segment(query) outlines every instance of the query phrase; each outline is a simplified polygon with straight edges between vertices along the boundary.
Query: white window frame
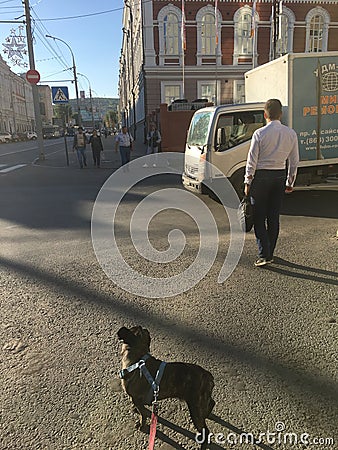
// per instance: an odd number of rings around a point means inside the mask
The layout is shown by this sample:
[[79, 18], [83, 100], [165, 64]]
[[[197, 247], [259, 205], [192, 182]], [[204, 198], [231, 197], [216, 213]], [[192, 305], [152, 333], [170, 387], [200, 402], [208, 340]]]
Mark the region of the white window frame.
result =
[[[169, 64], [182, 65], [182, 54], [181, 31], [181, 27], [182, 19], [181, 10], [177, 7], [170, 4], [161, 9], [158, 14], [158, 21], [159, 43], [159, 65], [163, 66]], [[178, 28], [178, 37], [177, 35], [178, 43], [178, 52], [175, 54], [169, 55], [165, 53], [164, 23], [164, 19], [168, 14], [172, 14], [176, 16], [177, 20]]]
[[[293, 46], [294, 30], [296, 18], [295, 15], [292, 10], [291, 10], [283, 5], [282, 15], [287, 18], [287, 46], [286, 53], [289, 53], [293, 51]], [[271, 35], [270, 40], [271, 44], [270, 49], [270, 61], [273, 57], [273, 17], [270, 18], [271, 28]], [[282, 56], [282, 53], [278, 52], [278, 41], [277, 43], [277, 56]]]
[[204, 85], [208, 85], [213, 86], [213, 90], [215, 94], [213, 98], [209, 99], [208, 100], [212, 102], [216, 105], [220, 103], [219, 102], [221, 95], [220, 91], [221, 85], [220, 80], [198, 80], [197, 83], [197, 90], [198, 98], [205, 98], [202, 93], [202, 86]]
[[171, 86], [179, 87], [179, 97], [177, 97], [177, 99], [181, 99], [182, 98], [183, 90], [183, 82], [181, 81], [162, 81], [161, 84], [161, 103], [166, 103], [169, 105], [171, 103], [167, 103], [165, 98], [165, 93], [166, 87]]
[[245, 81], [243, 80], [234, 80], [233, 85], [233, 102], [236, 103], [245, 103]]
[[306, 41], [305, 52], [313, 52], [310, 48], [311, 37], [310, 35], [311, 27], [311, 23], [312, 19], [316, 16], [321, 16], [323, 20], [323, 25], [321, 41], [322, 39], [322, 45], [321, 52], [327, 51], [328, 37], [328, 31], [330, 20], [330, 16], [328, 12], [324, 8], [317, 6], [309, 11], [305, 18], [306, 24]]
[[208, 14], [215, 18], [215, 8], [210, 5], [200, 8], [196, 15], [197, 31], [197, 65], [199, 66], [203, 64], [203, 60], [207, 58], [214, 59], [214, 62], [209, 62], [209, 64], [214, 64], [221, 65], [221, 29], [222, 17], [219, 11], [217, 11], [218, 37], [218, 44], [216, 47], [216, 33], [215, 36], [215, 47], [214, 52], [210, 54], [206, 54], [203, 49], [202, 28], [203, 18]]
[[[242, 20], [242, 17], [245, 15], [252, 17], [252, 8], [246, 4], [245, 6], [238, 9], [234, 15], [234, 47], [233, 64], [236, 65], [240, 64], [240, 58], [250, 59], [251, 57], [251, 62], [249, 61], [244, 64], [252, 64], [253, 57], [257, 54], [256, 50], [257, 42], [257, 37], [255, 39], [249, 36], [247, 39], [248, 47], [248, 51], [244, 53], [239, 47], [239, 38], [240, 40], [239, 31], [239, 25]], [[256, 10], [255, 15], [255, 28], [254, 32], [256, 36], [257, 34], [257, 25], [259, 21], [259, 16]], [[249, 32], [251, 31], [251, 19], [249, 23], [250, 27]]]

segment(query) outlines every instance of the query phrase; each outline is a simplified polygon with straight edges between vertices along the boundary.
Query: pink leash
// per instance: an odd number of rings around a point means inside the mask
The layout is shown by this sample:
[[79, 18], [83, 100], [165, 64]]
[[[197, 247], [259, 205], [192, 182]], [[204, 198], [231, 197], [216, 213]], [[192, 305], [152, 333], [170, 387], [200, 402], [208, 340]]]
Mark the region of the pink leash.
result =
[[148, 450], [153, 450], [154, 448], [155, 442], [156, 430], [158, 418], [158, 413], [156, 399], [153, 403], [151, 418], [150, 430], [149, 441], [149, 445]]

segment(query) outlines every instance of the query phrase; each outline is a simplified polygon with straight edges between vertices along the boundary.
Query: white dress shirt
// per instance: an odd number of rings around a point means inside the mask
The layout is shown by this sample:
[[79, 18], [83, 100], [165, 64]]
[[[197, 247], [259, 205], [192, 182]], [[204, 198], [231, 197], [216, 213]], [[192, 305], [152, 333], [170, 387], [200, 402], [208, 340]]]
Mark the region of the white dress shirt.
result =
[[120, 132], [117, 136], [115, 140], [115, 141], [119, 143], [120, 146], [125, 147], [130, 147], [133, 141], [133, 139], [129, 133], [128, 132], [126, 133]]
[[287, 160], [288, 164], [288, 171], [286, 183], [287, 186], [293, 186], [296, 178], [297, 170], [299, 159], [298, 141], [296, 132], [292, 129], [284, 125], [278, 120], [274, 120], [269, 122], [263, 127], [256, 130], [252, 136], [251, 143], [247, 159], [245, 175], [245, 184], [251, 184], [253, 178], [256, 171], [261, 169], [270, 170], [280, 170], [285, 169]]

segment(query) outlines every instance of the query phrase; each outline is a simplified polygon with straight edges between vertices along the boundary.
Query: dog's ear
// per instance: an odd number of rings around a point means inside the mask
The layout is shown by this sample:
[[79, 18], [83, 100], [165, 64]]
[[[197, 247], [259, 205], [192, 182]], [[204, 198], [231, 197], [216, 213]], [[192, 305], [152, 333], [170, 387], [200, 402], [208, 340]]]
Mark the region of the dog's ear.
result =
[[117, 333], [118, 336], [120, 340], [121, 340], [125, 343], [131, 346], [135, 345], [136, 341], [137, 343], [138, 338], [134, 333], [125, 327], [122, 327]]
[[143, 330], [143, 334], [142, 336], [143, 338], [147, 343], [148, 348], [150, 348], [151, 339], [150, 334], [148, 330], [144, 328]]

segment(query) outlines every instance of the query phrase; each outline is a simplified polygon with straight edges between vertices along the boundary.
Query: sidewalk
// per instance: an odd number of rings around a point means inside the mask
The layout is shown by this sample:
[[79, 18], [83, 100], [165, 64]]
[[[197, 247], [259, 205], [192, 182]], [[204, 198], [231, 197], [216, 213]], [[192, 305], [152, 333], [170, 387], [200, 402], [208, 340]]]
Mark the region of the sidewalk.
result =
[[[56, 148], [58, 149], [49, 153], [45, 151], [45, 158], [42, 162], [38, 159], [34, 160], [34, 165], [45, 167], [77, 169], [79, 168], [76, 152], [74, 152], [72, 147], [73, 143], [73, 138], [68, 137], [67, 140], [68, 155], [69, 161], [69, 166], [67, 166], [66, 150], [64, 140], [60, 141]], [[117, 170], [121, 165], [120, 155], [119, 152], [115, 152], [115, 136], [109, 136], [106, 138], [102, 138], [102, 141], [104, 149], [103, 155], [101, 159], [101, 169]], [[134, 142], [134, 148], [131, 154], [131, 160], [146, 155], [146, 145], [142, 142]], [[91, 146], [87, 145], [86, 153], [88, 168], [94, 168], [92, 156]]]

